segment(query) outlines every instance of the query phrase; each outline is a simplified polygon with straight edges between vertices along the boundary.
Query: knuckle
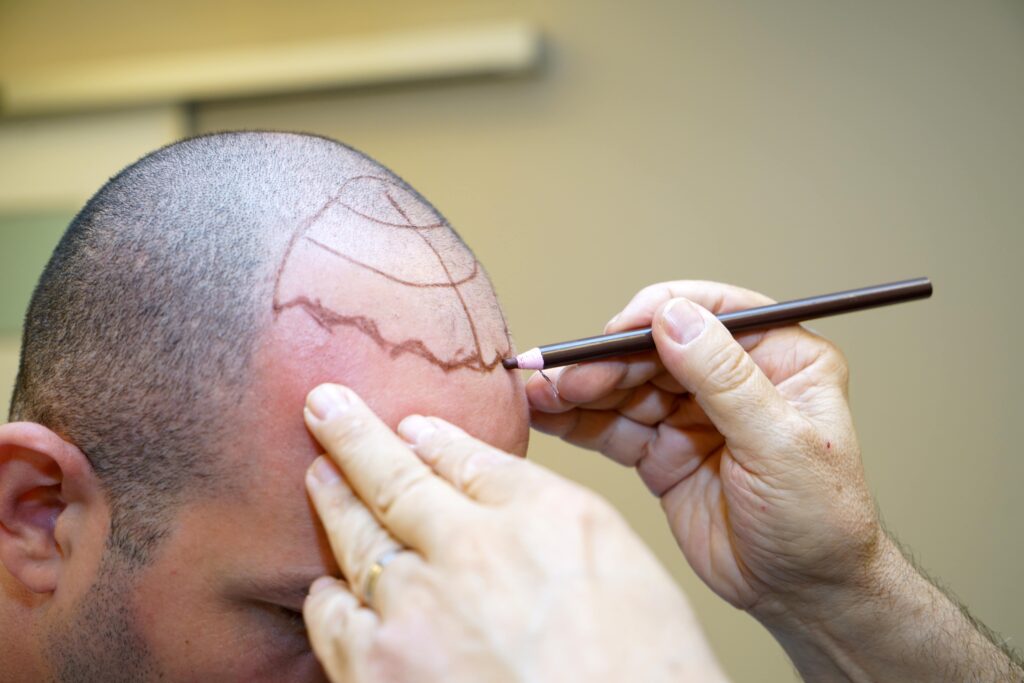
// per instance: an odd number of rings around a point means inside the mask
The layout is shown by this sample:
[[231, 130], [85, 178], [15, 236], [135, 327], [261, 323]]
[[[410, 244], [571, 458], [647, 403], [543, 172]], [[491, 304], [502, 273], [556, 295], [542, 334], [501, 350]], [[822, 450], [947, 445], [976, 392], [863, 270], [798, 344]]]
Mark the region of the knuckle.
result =
[[312, 620], [319, 624], [321, 628], [330, 633], [341, 635], [347, 631], [355, 605], [349, 595], [339, 591], [334, 591], [319, 600], [319, 604], [315, 603], [310, 616]]
[[446, 428], [444, 429], [438, 429], [432, 433], [423, 445], [432, 453], [436, 454], [439, 459], [449, 459], [460, 452], [465, 446], [467, 441], [472, 441], [467, 435]]
[[343, 549], [347, 567], [355, 576], [350, 577], [356, 586], [360, 585], [363, 578], [362, 574], [368, 569], [367, 562], [373, 562], [379, 555], [388, 550], [391, 545], [390, 541], [380, 530], [369, 525], [364, 525], [353, 531]]
[[808, 332], [814, 353], [811, 364], [815, 365], [822, 371], [839, 384], [845, 386], [849, 379], [849, 368], [848, 361], [843, 351], [832, 341], [814, 333]]
[[394, 507], [400, 500], [412, 498], [426, 487], [433, 475], [425, 466], [423, 467], [407, 467], [398, 471], [384, 484], [378, 490], [373, 500], [375, 509], [379, 511], [382, 516], [388, 516]]
[[673, 298], [673, 281], [666, 281], [646, 286], [638, 291], [622, 311], [620, 316], [638, 316], [644, 318], [648, 318], [653, 315], [657, 308], [667, 301]]
[[460, 488], [471, 486], [479, 477], [482, 467], [487, 465], [487, 452], [483, 448], [470, 446], [462, 449], [458, 453], [452, 452], [451, 457], [454, 465], [451, 470], [453, 482]]
[[665, 281], [643, 287], [634, 297], [630, 304], [631, 306], [639, 302], [655, 302], [666, 301], [672, 298], [672, 281]]
[[827, 346], [825, 355], [828, 366], [841, 385], [846, 386], [849, 381], [849, 366], [848, 361], [844, 353], [838, 346], [831, 342], [827, 342]]
[[523, 463], [509, 455], [485, 450], [481, 450], [464, 461], [463, 471], [456, 479], [456, 486], [472, 497], [483, 496], [486, 489], [496, 488], [503, 483], [510, 486], [524, 477]]
[[560, 423], [557, 436], [571, 442], [578, 442], [582, 436], [582, 423], [584, 416], [584, 411], [575, 407], [571, 412], [563, 413], [564, 417]]
[[337, 490], [331, 493], [329, 498], [320, 501], [317, 506], [324, 525], [332, 533], [342, 532], [347, 523], [348, 517], [352, 514], [354, 498], [354, 494], [346, 487], [337, 487]]
[[735, 392], [750, 382], [756, 374], [756, 366], [746, 353], [737, 346], [733, 345], [727, 345], [715, 350], [709, 357], [707, 363], [707, 376], [700, 384], [697, 392], [724, 394]]

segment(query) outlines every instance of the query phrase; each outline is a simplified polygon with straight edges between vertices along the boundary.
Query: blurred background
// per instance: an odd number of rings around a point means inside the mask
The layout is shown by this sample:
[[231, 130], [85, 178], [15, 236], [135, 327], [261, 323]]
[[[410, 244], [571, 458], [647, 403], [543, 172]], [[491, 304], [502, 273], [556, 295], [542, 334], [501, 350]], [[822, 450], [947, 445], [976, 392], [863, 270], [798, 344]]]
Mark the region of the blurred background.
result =
[[[20, 323], [34, 281], [69, 218], [104, 180], [143, 153], [185, 135], [228, 129], [265, 128], [316, 132], [353, 144], [396, 170], [441, 209], [474, 249], [497, 285], [520, 348], [594, 333], [643, 285], [667, 279], [702, 278], [737, 283], [784, 299], [922, 275], [936, 283], [933, 300], [815, 323], [844, 349], [852, 366], [852, 399], [869, 481], [888, 525], [927, 569], [962, 598], [975, 614], [1019, 648], [1024, 637], [1024, 519], [1018, 491], [1024, 475], [1020, 342], [1024, 336], [1014, 283], [1024, 242], [1024, 4], [1017, 0], [901, 0], [846, 2], [730, 0], [547, 0], [392, 0], [386, 3], [247, 0], [128, 1], [0, 0], [0, 406], [5, 410], [16, 367]], [[544, 436], [535, 436], [531, 457], [597, 489], [624, 512], [689, 594], [724, 666], [736, 681], [790, 681], [796, 677], [783, 653], [753, 620], [717, 600], [687, 568], [667, 531], [660, 509], [631, 473]]]

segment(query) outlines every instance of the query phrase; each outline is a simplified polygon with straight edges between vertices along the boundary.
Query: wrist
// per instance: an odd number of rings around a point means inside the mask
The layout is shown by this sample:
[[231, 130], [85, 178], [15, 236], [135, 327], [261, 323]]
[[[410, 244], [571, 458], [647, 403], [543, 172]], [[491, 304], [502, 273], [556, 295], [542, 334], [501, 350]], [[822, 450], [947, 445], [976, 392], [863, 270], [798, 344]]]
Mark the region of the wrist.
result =
[[885, 649], [885, 642], [902, 628], [901, 620], [922, 606], [912, 604], [922, 601], [921, 588], [915, 584], [924, 581], [885, 532], [879, 529], [877, 539], [861, 565], [851, 572], [843, 582], [814, 585], [790, 594], [769, 596], [748, 611], [768, 629], [787, 652], [806, 680], [873, 680], [871, 664], [859, 661], [863, 653]]
[[1007, 680], [1023, 673], [1016, 663], [981, 632], [960, 607], [914, 568], [891, 539], [883, 534], [877, 552], [856, 578], [841, 585], [809, 588], [799, 596], [764, 601], [755, 615], [782, 645], [805, 680], [826, 681], [932, 680]]
[[891, 590], [891, 586], [905, 579], [907, 570], [914, 572], [897, 545], [879, 525], [861, 541], [859, 550], [848, 552], [848, 556], [857, 556], [857, 561], [847, 560], [839, 571], [835, 566], [819, 573], [823, 578], [795, 582], [785, 591], [767, 591], [746, 611], [772, 632], [798, 632], [849, 618], [851, 611], [870, 603], [880, 594]]

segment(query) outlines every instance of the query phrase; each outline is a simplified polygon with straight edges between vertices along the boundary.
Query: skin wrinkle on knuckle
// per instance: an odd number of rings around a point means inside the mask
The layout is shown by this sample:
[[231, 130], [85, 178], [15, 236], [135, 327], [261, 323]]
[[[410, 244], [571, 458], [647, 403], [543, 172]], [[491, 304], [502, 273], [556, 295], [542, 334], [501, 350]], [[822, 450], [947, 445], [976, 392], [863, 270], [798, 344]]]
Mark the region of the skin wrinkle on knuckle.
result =
[[468, 489], [476, 486], [483, 475], [496, 464], [491, 454], [481, 447], [477, 446], [473, 448], [467, 448], [460, 454], [453, 472], [453, 479], [457, 488]]
[[694, 394], [710, 398], [734, 393], [749, 384], [756, 375], [756, 365], [747, 355], [730, 345], [727, 345], [713, 350], [711, 354], [705, 359], [704, 365], [707, 370], [702, 378], [698, 382]]
[[671, 297], [671, 288], [668, 283], [656, 283], [642, 288], [624, 308], [621, 315], [623, 319], [642, 318], [646, 315], [650, 316], [662, 302]]
[[661, 390], [651, 384], [639, 388], [618, 408], [618, 412], [627, 418], [648, 426], [654, 426], [674, 414], [678, 408], [680, 397]]
[[648, 383], [653, 378], [665, 372], [664, 366], [656, 352], [651, 352], [647, 357], [640, 356], [632, 358], [626, 363], [626, 372], [618, 384], [618, 388], [635, 388]]
[[324, 508], [318, 508], [322, 524], [330, 539], [339, 541], [344, 538], [348, 529], [348, 522], [347, 518], [349, 514], [347, 510], [332, 503], [328, 503]]
[[347, 487], [338, 487], [338, 490], [327, 492], [318, 492], [315, 503], [322, 522], [327, 531], [332, 534], [341, 534], [351, 512], [355, 497]]
[[365, 572], [369, 570], [368, 562], [372, 562], [379, 556], [396, 545], [392, 539], [381, 529], [375, 526], [365, 518], [360, 525], [352, 527], [343, 548], [345, 567], [356, 575], [349, 577], [353, 586], [362, 586], [365, 578]]
[[661, 371], [653, 377], [650, 381], [652, 385], [669, 393], [680, 394], [688, 393], [687, 389], [672, 375], [667, 371]]
[[454, 440], [453, 434], [445, 427], [434, 424], [439, 427], [425, 439], [416, 443], [415, 450], [428, 456], [436, 460], [443, 460], [449, 452], [450, 447]]
[[850, 375], [848, 361], [840, 348], [829, 342], [829, 351], [827, 355], [827, 365], [836, 384], [845, 389], [849, 386]]
[[378, 489], [373, 497], [374, 508], [379, 512], [385, 522], [392, 514], [395, 506], [400, 500], [413, 499], [425, 488], [434, 475], [426, 466], [404, 468], [395, 473], [383, 484]]
[[635, 466], [637, 470], [641, 470], [644, 466], [645, 461], [649, 458], [657, 458], [657, 445], [661, 437], [660, 429], [651, 432], [641, 445], [640, 452], [640, 456], [637, 460]]
[[603, 453], [608, 451], [608, 447], [614, 434], [614, 420], [609, 420], [606, 414], [594, 412], [589, 414], [587, 422], [589, 423], [585, 428], [590, 434], [589, 441], [594, 450], [597, 450]]
[[613, 423], [603, 432], [601, 441], [598, 446], [597, 450], [611, 459], [622, 464], [629, 464], [632, 460], [631, 456], [636, 450], [629, 447], [629, 440], [619, 429], [617, 423]]

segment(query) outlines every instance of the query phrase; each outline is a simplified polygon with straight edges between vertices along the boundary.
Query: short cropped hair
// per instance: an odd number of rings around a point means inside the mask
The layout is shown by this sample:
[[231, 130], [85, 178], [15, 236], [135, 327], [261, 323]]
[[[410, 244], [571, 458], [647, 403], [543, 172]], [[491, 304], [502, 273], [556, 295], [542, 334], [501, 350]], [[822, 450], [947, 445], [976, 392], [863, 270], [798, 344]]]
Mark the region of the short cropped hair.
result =
[[223, 482], [216, 451], [225, 445], [225, 428], [249, 382], [251, 360], [260, 331], [270, 322], [275, 268], [291, 228], [317, 209], [355, 165], [373, 164], [379, 172], [402, 181], [362, 154], [338, 142], [313, 135], [264, 132], [230, 132], [197, 137], [175, 143], [143, 157], [107, 182], [72, 221], [40, 278], [25, 318], [20, 365], [9, 418], [44, 424], [84, 451], [109, 497], [113, 514], [107, 547], [134, 563], [145, 563], [163, 536], [176, 506]]

